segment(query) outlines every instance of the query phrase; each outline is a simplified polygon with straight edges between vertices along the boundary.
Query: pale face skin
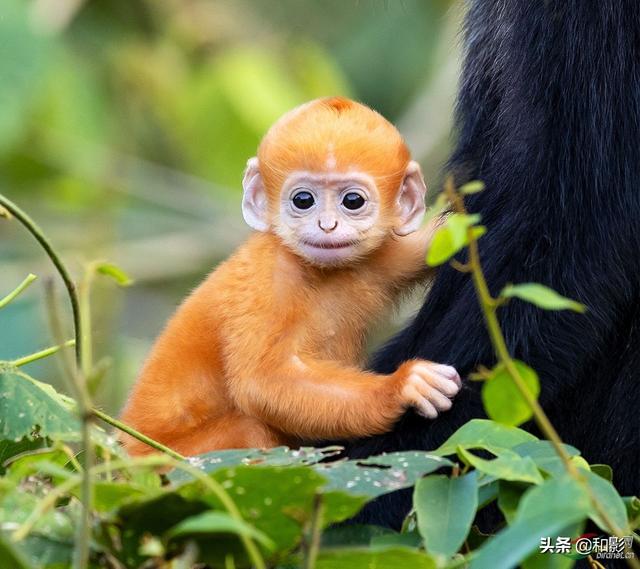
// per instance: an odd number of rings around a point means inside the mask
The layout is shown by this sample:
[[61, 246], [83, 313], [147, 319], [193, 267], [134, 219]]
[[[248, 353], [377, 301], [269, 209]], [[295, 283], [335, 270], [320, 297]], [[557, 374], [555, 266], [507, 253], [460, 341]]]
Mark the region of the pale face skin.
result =
[[276, 233], [303, 258], [316, 265], [337, 265], [350, 261], [369, 252], [384, 234], [377, 226], [379, 215], [379, 194], [373, 179], [365, 174], [357, 173], [349, 174], [296, 172], [288, 177], [282, 189]]
[[311, 264], [322, 267], [338, 267], [357, 260], [377, 249], [390, 233], [402, 236], [417, 231], [425, 213], [424, 198], [426, 190], [419, 166], [414, 162], [410, 162], [404, 179], [398, 193], [395, 212], [391, 215], [381, 216], [380, 194], [373, 178], [366, 173], [357, 171], [343, 172], [330, 171], [326, 172], [295, 171], [289, 175], [282, 186], [276, 216], [270, 217], [266, 194], [259, 171], [257, 158], [252, 158], [248, 163], [244, 179], [243, 215], [249, 225], [259, 231], [274, 231], [290, 249]]

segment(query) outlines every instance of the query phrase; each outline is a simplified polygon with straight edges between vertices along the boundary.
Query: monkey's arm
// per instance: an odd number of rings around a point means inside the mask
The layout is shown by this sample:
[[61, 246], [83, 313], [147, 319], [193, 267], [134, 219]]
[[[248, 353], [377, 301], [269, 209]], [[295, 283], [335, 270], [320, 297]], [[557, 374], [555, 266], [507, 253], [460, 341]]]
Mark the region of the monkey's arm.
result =
[[413, 405], [424, 416], [435, 418], [438, 412], [451, 408], [450, 398], [456, 394], [460, 386], [458, 374], [453, 368], [424, 361], [409, 361], [401, 365], [395, 373], [385, 376], [362, 371], [353, 367], [345, 367], [335, 362], [292, 356], [269, 371], [255, 371], [236, 376], [229, 387], [235, 403], [243, 412], [254, 416], [288, 434], [308, 439], [338, 438], [353, 438], [386, 432], [407, 408]]
[[411, 284], [432, 277], [436, 270], [426, 264], [426, 255], [436, 231], [443, 224], [443, 217], [437, 216], [421, 227], [415, 232], [405, 236], [395, 238], [388, 247], [382, 251], [380, 259], [374, 264], [387, 280], [396, 280], [403, 284]]

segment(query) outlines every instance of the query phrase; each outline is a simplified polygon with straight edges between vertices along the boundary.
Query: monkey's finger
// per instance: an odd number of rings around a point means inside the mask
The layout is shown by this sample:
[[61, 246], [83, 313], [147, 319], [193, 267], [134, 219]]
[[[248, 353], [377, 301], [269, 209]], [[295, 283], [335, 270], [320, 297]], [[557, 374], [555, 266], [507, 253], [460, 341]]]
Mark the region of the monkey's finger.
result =
[[460, 387], [457, 383], [450, 379], [445, 378], [438, 374], [432, 374], [427, 378], [427, 382], [435, 389], [442, 393], [448, 397], [453, 397], [460, 391]]
[[452, 366], [441, 364], [433, 364], [431, 367], [432, 371], [438, 373], [438, 375], [443, 376], [444, 378], [452, 381], [460, 388], [462, 384], [461, 379], [456, 369]]
[[440, 392], [434, 389], [433, 388], [428, 396], [428, 400], [432, 403], [437, 410], [441, 411], [445, 411], [449, 410], [452, 406], [452, 401], [447, 396]]
[[[412, 374], [409, 378], [410, 383], [419, 393], [420, 396], [428, 401], [438, 410], [445, 411], [451, 408], [452, 404], [451, 400], [447, 396], [417, 374]], [[454, 387], [456, 386], [451, 382], [448, 382]]]
[[412, 367], [411, 372], [419, 375], [431, 383], [436, 385], [439, 390], [444, 392], [449, 396], [455, 395], [459, 390], [461, 386], [461, 381], [457, 370], [453, 367], [440, 364], [434, 364], [430, 362], [419, 362]]
[[416, 406], [416, 411], [422, 416], [428, 419], [434, 419], [438, 417], [438, 412], [435, 407], [431, 402], [426, 399], [422, 399]]
[[[460, 386], [454, 381], [450, 379], [451, 375], [446, 376], [436, 369], [438, 366], [427, 364], [418, 364], [412, 368], [411, 380], [413, 384], [417, 384], [416, 378], [421, 378], [423, 386], [425, 384], [432, 389], [436, 389], [449, 397], [453, 397], [458, 393]], [[428, 396], [428, 392], [423, 391], [424, 396]]]

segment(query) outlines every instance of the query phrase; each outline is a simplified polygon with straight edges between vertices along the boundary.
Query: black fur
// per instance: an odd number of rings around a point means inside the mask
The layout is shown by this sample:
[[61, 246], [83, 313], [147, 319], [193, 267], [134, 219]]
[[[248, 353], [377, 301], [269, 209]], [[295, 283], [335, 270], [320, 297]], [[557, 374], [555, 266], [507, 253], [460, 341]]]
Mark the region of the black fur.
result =
[[[458, 182], [481, 178], [488, 189], [467, 199], [471, 211], [481, 213], [488, 232], [480, 241], [481, 256], [491, 290], [495, 295], [506, 283], [540, 282], [588, 305], [588, 313], [546, 312], [516, 299], [499, 313], [510, 351], [538, 371], [542, 385], [541, 402], [565, 441], [579, 447], [590, 462], [611, 464], [617, 488], [625, 495], [640, 494], [640, 2], [633, 0], [478, 0], [471, 2], [466, 25], [466, 54], [457, 111], [458, 143], [450, 164]], [[375, 357], [373, 368], [390, 373], [405, 359], [419, 357], [455, 365], [463, 377], [480, 365], [491, 366], [494, 360], [470, 278], [446, 266], [441, 269], [429, 297], [414, 321]], [[470, 418], [484, 416], [476, 382], [467, 382], [451, 410], [432, 422], [408, 414], [392, 433], [348, 445], [348, 455], [355, 457], [402, 449], [434, 449]], [[409, 508], [410, 493], [402, 492], [386, 496], [365, 510], [359, 520], [397, 527]]]

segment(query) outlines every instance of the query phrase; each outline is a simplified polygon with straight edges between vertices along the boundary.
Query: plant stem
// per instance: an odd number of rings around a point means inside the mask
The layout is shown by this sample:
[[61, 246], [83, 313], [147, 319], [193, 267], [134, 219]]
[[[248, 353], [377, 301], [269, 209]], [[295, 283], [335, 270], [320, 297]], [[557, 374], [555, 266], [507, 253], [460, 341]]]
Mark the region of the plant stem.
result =
[[11, 364], [16, 367], [20, 367], [33, 362], [44, 358], [54, 354], [62, 349], [67, 347], [71, 347], [75, 346], [75, 340], [69, 340], [62, 344], [55, 346], [50, 347], [45, 349], [12, 361]]
[[93, 408], [92, 412], [96, 417], [125, 433], [148, 445], [153, 448], [166, 454], [177, 460], [185, 460], [185, 457], [168, 447], [143, 434], [126, 424], [100, 410]]
[[77, 293], [75, 285], [68, 271], [50, 242], [36, 223], [20, 208], [5, 196], [0, 193], [0, 205], [12, 214], [29, 232], [38, 242], [44, 250], [56, 268], [66, 287], [71, 305], [73, 315], [76, 344], [75, 348], [76, 352], [76, 359], [79, 365], [81, 360], [82, 348], [80, 313]]
[[314, 497], [313, 511], [310, 530], [310, 538], [305, 558], [304, 569], [315, 569], [317, 556], [319, 552], [322, 530], [322, 522], [324, 511], [324, 506], [322, 494], [316, 494]]
[[0, 309], [4, 308], [7, 305], [23, 292], [33, 282], [37, 279], [36, 275], [30, 273], [16, 289], [0, 300]]

